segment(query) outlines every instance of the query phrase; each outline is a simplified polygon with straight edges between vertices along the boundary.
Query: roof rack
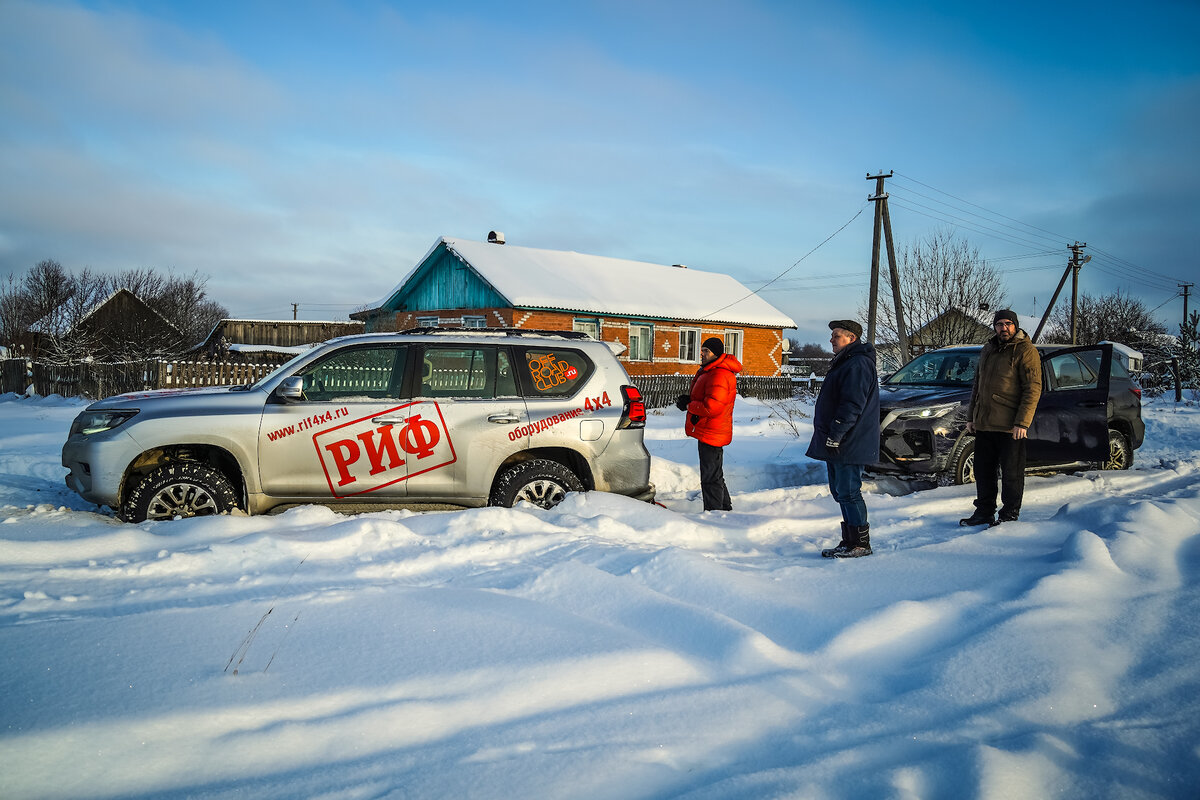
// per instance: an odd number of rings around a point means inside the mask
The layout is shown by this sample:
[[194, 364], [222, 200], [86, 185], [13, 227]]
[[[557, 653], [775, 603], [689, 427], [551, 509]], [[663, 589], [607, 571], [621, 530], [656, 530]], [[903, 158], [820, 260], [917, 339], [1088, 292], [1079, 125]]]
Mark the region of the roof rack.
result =
[[475, 328], [438, 326], [413, 328], [392, 332], [401, 335], [460, 335], [464, 334], [502, 336], [533, 337], [551, 337], [582, 340], [591, 340], [590, 336], [583, 332], [567, 330], [551, 330], [507, 328]]

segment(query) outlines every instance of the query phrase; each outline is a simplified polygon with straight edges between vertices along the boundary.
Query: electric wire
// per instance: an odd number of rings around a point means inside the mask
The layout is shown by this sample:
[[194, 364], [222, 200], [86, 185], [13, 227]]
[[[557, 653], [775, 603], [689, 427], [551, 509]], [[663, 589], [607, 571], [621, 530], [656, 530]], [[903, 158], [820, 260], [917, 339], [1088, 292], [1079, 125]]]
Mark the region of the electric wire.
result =
[[[1037, 226], [1023, 222], [952, 194], [908, 175], [894, 172], [894, 177], [914, 183], [991, 215], [1016, 224], [1019, 228], [1001, 223], [995, 220], [987, 220], [995, 224], [1010, 229], [1014, 235], [1045, 237], [1039, 235], [1044, 234], [1055, 239], [1070, 238]], [[1128, 269], [1135, 269], [1142, 273], [1142, 277], [1164, 286], [1170, 284], [1177, 285], [1184, 282], [1177, 278], [1148, 268], [1117, 256], [1097, 246], [1089, 246], [1095, 263], [1097, 255], [1103, 256], [1106, 261], [1114, 262]], [[965, 209], [956, 208], [950, 204], [930, 197], [910, 188], [900, 186], [903, 190], [955, 209], [960, 212], [987, 219]], [[1117, 273], [1101, 270], [1112, 277], [1128, 279], [1128, 274]], [[1120, 269], [1115, 266], [1109, 269]]]
[[801, 257], [789, 267], [774, 278], [739, 299], [709, 313], [705, 317], [711, 317], [757, 294], [773, 284], [796, 267], [823, 246], [839, 234], [858, 218], [866, 207], [867, 203], [865, 202], [848, 221]]

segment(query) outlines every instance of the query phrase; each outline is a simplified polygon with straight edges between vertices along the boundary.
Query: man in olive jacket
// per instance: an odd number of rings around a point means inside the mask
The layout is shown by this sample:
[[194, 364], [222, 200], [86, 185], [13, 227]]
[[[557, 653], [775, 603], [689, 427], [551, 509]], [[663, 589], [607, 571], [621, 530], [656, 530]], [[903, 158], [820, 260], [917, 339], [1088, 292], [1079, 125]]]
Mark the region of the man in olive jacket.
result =
[[[967, 431], [975, 436], [974, 472], [977, 490], [974, 513], [959, 523], [964, 526], [993, 525], [1018, 519], [1023, 497], [1027, 436], [1042, 389], [1042, 367], [1039, 353], [1027, 334], [1019, 328], [1016, 314], [1010, 310], [1002, 310], [995, 313], [993, 324], [995, 335], [983, 346], [977, 367], [970, 404]], [[997, 518], [997, 483], [999, 478], [1002, 504]]]

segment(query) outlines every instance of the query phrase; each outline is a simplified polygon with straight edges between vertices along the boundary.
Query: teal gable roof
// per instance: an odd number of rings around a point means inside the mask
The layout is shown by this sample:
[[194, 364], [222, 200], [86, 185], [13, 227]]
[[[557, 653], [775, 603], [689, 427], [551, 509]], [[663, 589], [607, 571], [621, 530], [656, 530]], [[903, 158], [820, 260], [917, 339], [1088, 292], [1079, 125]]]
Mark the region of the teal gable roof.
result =
[[476, 270], [453, 253], [443, 242], [433, 249], [398, 289], [385, 302], [381, 308], [388, 311], [435, 309], [505, 307], [513, 305], [479, 275]]

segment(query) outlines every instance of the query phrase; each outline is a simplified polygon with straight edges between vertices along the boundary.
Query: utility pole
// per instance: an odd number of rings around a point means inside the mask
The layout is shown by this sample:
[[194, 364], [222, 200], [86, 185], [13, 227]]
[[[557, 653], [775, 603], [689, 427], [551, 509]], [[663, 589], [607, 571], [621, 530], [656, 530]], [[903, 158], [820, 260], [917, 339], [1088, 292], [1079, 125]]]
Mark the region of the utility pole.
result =
[[1088, 256], [1081, 259], [1081, 251], [1088, 245], [1076, 241], [1074, 245], [1068, 246], [1073, 253], [1070, 265], [1072, 272], [1072, 298], [1071, 321], [1071, 345], [1077, 345], [1077, 320], [1078, 298], [1078, 277], [1081, 266], [1092, 258]]
[[293, 309], [293, 321], [297, 320], [298, 308], [298, 303], [292, 303]]
[[1195, 284], [1191, 283], [1181, 283], [1179, 285], [1182, 290], [1183, 301], [1183, 323], [1186, 327], [1188, 323], [1188, 308], [1189, 290]]
[[892, 294], [895, 306], [896, 323], [901, 363], [906, 363], [911, 359], [910, 346], [905, 323], [898, 268], [896, 262], [893, 237], [887, 201], [888, 196], [884, 189], [884, 181], [895, 173], [891, 170], [888, 174], [867, 175], [867, 180], [876, 180], [876, 192], [867, 199], [876, 203], [873, 238], [867, 340], [875, 344], [879, 280], [880, 240], [882, 231], [886, 240]]
[[1032, 343], [1037, 343], [1041, 333], [1059, 296], [1068, 276], [1074, 273], [1072, 308], [1071, 323], [1072, 341], [1074, 345], [1076, 336], [1075, 323], [1077, 303], [1076, 297], [1078, 269], [1084, 264], [1091, 260], [1091, 256], [1086, 256], [1081, 260], [1079, 260], [1080, 251], [1088, 245], [1077, 242], [1074, 246], [1068, 246], [1073, 252], [1072, 258], [1069, 262], [1031, 339]]

